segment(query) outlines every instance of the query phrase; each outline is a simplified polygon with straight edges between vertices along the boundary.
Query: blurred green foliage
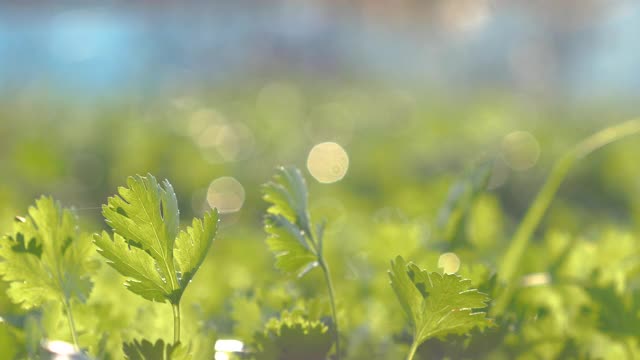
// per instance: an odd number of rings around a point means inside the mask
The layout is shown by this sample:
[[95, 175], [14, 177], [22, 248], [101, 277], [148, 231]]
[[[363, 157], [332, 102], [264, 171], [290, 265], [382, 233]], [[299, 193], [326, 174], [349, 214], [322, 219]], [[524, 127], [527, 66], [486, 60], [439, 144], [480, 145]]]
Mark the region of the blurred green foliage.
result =
[[[434, 95], [349, 88], [307, 89], [287, 83], [273, 83], [254, 91], [234, 89], [160, 101], [138, 99], [87, 106], [53, 100], [7, 102], [0, 109], [0, 233], [10, 233], [15, 215], [23, 216], [35, 197], [45, 194], [74, 209], [83, 232], [98, 232], [107, 228], [100, 215], [101, 206], [130, 175], [151, 173], [170, 180], [176, 192], [183, 220], [205, 213], [209, 183], [218, 177], [231, 176], [243, 185], [245, 196], [241, 210], [221, 215], [219, 234], [194, 281], [182, 299], [183, 336], [195, 359], [212, 359], [216, 338], [236, 338], [250, 345], [256, 333], [268, 337], [276, 335], [283, 311], [298, 315], [293, 323], [311, 327], [331, 315], [321, 272], [315, 270], [295, 282], [276, 271], [262, 228], [262, 216], [268, 205], [261, 200], [260, 185], [268, 181], [277, 165], [292, 164], [304, 170], [310, 190], [309, 205], [316, 219], [326, 219], [324, 251], [332, 270], [345, 359], [395, 359], [405, 357], [412, 340], [406, 319], [386, 276], [390, 259], [399, 255], [430, 271], [437, 271], [440, 254], [453, 251], [460, 260], [459, 273], [492, 298], [501, 290], [492, 276], [514, 230], [558, 156], [591, 132], [623, 119], [611, 116], [608, 107], [569, 111], [553, 106], [536, 110], [512, 97], [490, 96], [460, 105]], [[464, 335], [428, 340], [417, 352], [425, 358], [552, 359], [640, 359], [640, 248], [638, 241], [640, 226], [640, 141], [636, 138], [611, 145], [575, 167], [559, 191], [519, 266], [526, 275], [506, 311], [495, 319], [497, 327]], [[161, 304], [150, 303], [123, 288], [124, 278], [103, 263], [92, 278], [95, 285], [87, 301], [74, 307], [79, 343], [96, 358], [124, 358], [122, 343], [142, 339], [172, 341], [172, 317]], [[4, 357], [33, 355], [39, 338], [70, 340], [61, 306], [53, 302], [34, 312], [21, 309], [6, 296], [8, 284], [0, 283], [0, 345]], [[349, 153], [350, 165], [345, 179], [333, 184], [319, 184], [304, 169], [307, 155], [315, 143], [335, 140]], [[541, 150], [532, 168], [514, 170], [502, 140], [516, 130], [532, 134]], [[460, 201], [452, 201], [456, 183], [467, 189], [468, 173], [488, 160], [492, 163], [486, 191], [461, 192]]]

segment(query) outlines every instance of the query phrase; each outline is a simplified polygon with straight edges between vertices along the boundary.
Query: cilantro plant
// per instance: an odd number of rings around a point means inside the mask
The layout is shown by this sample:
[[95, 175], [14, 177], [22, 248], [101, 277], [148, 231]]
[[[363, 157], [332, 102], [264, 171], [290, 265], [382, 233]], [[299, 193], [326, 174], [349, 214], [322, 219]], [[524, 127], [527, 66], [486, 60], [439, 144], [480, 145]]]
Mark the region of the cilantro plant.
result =
[[391, 285], [411, 325], [413, 338], [407, 359], [412, 360], [419, 346], [428, 339], [453, 334], [466, 334], [475, 327], [483, 328], [491, 324], [483, 312], [474, 312], [474, 309], [485, 308], [489, 299], [486, 295], [471, 287], [471, 281], [454, 274], [442, 274], [423, 270], [413, 263], [408, 263], [399, 255], [391, 264], [389, 274]]
[[73, 302], [86, 302], [93, 285], [89, 275], [94, 267], [91, 259], [92, 247], [87, 237], [78, 233], [77, 222], [74, 214], [68, 209], [63, 209], [60, 204], [49, 197], [42, 197], [35, 202], [35, 206], [29, 208], [27, 217], [15, 217], [13, 232], [3, 237], [0, 243], [0, 274], [10, 285], [7, 294], [11, 300], [26, 310], [42, 307], [49, 302], [61, 302], [66, 315], [71, 339], [76, 347], [79, 347], [73, 312]]
[[264, 330], [256, 335], [256, 359], [267, 360], [294, 360], [298, 359], [317, 360], [326, 360], [333, 342], [331, 332], [325, 324], [318, 320], [312, 321], [306, 319], [304, 315], [298, 311], [290, 312], [285, 310], [280, 314], [279, 318], [271, 318], [267, 323]]
[[165, 344], [163, 340], [157, 340], [154, 344], [144, 338], [142, 341], [135, 340], [130, 343], [125, 343], [123, 346], [123, 350], [128, 360], [183, 360], [190, 359], [188, 352], [185, 347], [178, 344]]
[[[350, 255], [332, 263], [333, 278], [326, 258], [325, 223], [312, 221], [308, 190], [302, 173], [294, 167], [279, 168], [262, 190], [269, 207], [262, 226], [251, 216], [235, 216], [238, 223], [253, 218], [252, 223], [234, 227], [234, 241], [222, 243], [215, 266], [206, 270], [225, 280], [215, 283], [197, 282], [191, 290], [198, 300], [187, 306], [183, 295], [207, 256], [218, 227], [218, 213], [214, 209], [181, 230], [177, 198], [168, 181], [158, 182], [152, 175], [131, 177], [101, 209], [110, 230], [91, 236], [80, 233], [75, 213], [48, 197], [38, 198], [25, 216], [17, 216], [0, 239], [0, 357], [10, 359], [45, 359], [45, 345], [64, 339], [71, 349], [93, 359], [212, 359], [218, 350], [222, 358], [289, 359], [503, 359], [533, 358], [550, 359], [640, 359], [640, 249], [637, 229], [632, 229], [633, 214], [618, 209], [613, 220], [569, 197], [546, 216], [570, 169], [581, 159], [609, 143], [640, 132], [640, 120], [633, 120], [601, 131], [583, 141], [559, 159], [519, 225], [513, 215], [522, 209], [507, 203], [501, 190], [485, 190], [494, 164], [483, 163], [452, 183], [448, 196], [444, 190], [446, 183], [417, 181], [392, 187], [401, 177], [394, 173], [365, 178], [318, 208], [333, 216], [337, 237], [349, 239], [339, 247]], [[274, 261], [280, 271], [298, 278], [317, 268], [318, 283], [282, 284], [272, 272], [262, 271]], [[616, 155], [628, 159], [617, 163], [603, 153], [602, 169], [633, 170], [635, 152], [621, 146]], [[229, 338], [243, 346], [214, 348], [215, 341]], [[340, 290], [340, 331], [338, 325], [333, 280]], [[173, 325], [173, 341], [157, 338], [158, 332]], [[447, 272], [431, 271], [447, 258], [455, 260]], [[267, 232], [268, 252], [251, 239], [260, 240], [263, 229]], [[170, 304], [173, 318], [156, 315], [169, 309], [166, 305], [151, 306], [150, 301]], [[640, 205], [635, 192], [627, 199], [630, 211]], [[127, 291], [140, 295], [123, 304], [121, 295]], [[111, 267], [126, 278], [124, 286], [114, 279]], [[618, 173], [612, 171], [609, 185], [619, 185]], [[188, 347], [181, 340], [181, 320], [191, 326], [182, 328]], [[624, 184], [637, 190], [637, 176]], [[505, 235], [510, 228], [517, 229], [511, 239]], [[99, 260], [110, 265], [98, 267]], [[422, 196], [433, 202], [419, 201]]]
[[473, 204], [485, 190], [490, 179], [493, 162], [489, 161], [480, 164], [476, 167], [469, 169], [465, 175], [460, 177], [450, 188], [445, 202], [438, 212], [435, 223], [434, 236], [444, 241], [450, 242], [454, 245], [461, 245], [463, 236], [463, 226]]
[[192, 225], [184, 230], [179, 229], [179, 213], [176, 196], [170, 183], [166, 180], [160, 185], [151, 174], [144, 176], [130, 177], [127, 182], [128, 187], [119, 187], [118, 194], [109, 198], [107, 204], [103, 206], [103, 214], [107, 223], [113, 230], [113, 235], [103, 232], [94, 236], [94, 241], [98, 248], [98, 252], [107, 259], [107, 263], [127, 278], [125, 285], [130, 291], [150, 301], [167, 302], [172, 305], [174, 324], [174, 344], [180, 343], [180, 301], [184, 292], [207, 255], [208, 250], [216, 234], [218, 225], [218, 214], [215, 209], [205, 214], [202, 220], [193, 218]]
[[314, 229], [308, 209], [308, 190], [304, 179], [299, 170], [293, 167], [279, 167], [272, 180], [263, 186], [263, 199], [271, 204], [265, 217], [265, 231], [269, 234], [267, 245], [276, 258], [276, 267], [286, 273], [301, 277], [315, 267], [320, 267], [323, 273], [330, 301], [334, 330], [334, 339], [336, 347], [336, 354], [339, 360], [341, 354], [334, 291], [330, 271], [323, 252], [323, 239], [325, 223], [321, 222]]
[[640, 119], [633, 119], [599, 131], [580, 142], [557, 160], [550, 174], [531, 205], [517, 229], [499, 265], [499, 277], [506, 285], [505, 289], [496, 300], [496, 304], [492, 311], [495, 315], [503, 312], [511, 300], [518, 286], [522, 271], [518, 265], [521, 261], [529, 244], [532, 235], [538, 226], [554, 198], [561, 184], [571, 168], [581, 159], [609, 144], [634, 135], [640, 134]]

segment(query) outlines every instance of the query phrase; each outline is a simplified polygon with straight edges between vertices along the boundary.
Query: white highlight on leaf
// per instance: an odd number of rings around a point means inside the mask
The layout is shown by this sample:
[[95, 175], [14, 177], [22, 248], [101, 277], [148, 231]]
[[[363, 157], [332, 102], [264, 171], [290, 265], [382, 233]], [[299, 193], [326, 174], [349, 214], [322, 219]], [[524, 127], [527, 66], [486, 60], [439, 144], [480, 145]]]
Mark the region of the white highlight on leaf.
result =
[[52, 354], [55, 354], [54, 358], [59, 359], [57, 358], [62, 358], [67, 359], [67, 356], [72, 355], [76, 355], [77, 352], [73, 344], [62, 341], [49, 341], [43, 344], [43, 348]]
[[522, 287], [529, 287], [545, 285], [550, 284], [551, 280], [550, 274], [545, 272], [538, 273], [534, 273], [526, 275], [522, 279]]
[[216, 352], [214, 355], [214, 360], [229, 360], [230, 358], [229, 354], [225, 352]]
[[218, 352], [242, 352], [244, 347], [243, 341], [232, 339], [220, 339], [216, 341], [214, 346], [214, 350]]

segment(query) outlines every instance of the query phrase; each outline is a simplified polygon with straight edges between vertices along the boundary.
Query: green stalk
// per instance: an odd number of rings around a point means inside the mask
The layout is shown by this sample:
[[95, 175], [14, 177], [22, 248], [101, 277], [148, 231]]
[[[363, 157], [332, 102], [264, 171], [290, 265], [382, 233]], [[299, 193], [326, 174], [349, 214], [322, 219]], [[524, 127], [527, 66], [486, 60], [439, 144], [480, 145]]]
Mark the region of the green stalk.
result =
[[408, 356], [407, 355], [407, 360], [411, 360], [414, 358], [415, 354], [416, 353], [419, 346], [419, 344], [414, 340], [412, 343]]
[[79, 349], [77, 334], [75, 329], [75, 325], [72, 313], [71, 306], [69, 299], [65, 297], [63, 301], [71, 335], [73, 343], [76, 349]]
[[517, 288], [521, 274], [519, 267], [530, 240], [531, 236], [536, 229], [553, 200], [558, 189], [572, 166], [581, 159], [604, 146], [640, 132], [640, 119], [633, 119], [600, 131], [582, 141], [556, 161], [546, 181], [516, 231], [499, 267], [499, 274], [506, 287], [502, 293], [498, 296], [491, 311], [494, 315], [502, 313], [510, 302]]
[[179, 281], [178, 281], [176, 273], [175, 267], [173, 264], [173, 258], [170, 259], [165, 261], [164, 268], [163, 266], [162, 270], [166, 275], [167, 279], [168, 278], [171, 285], [172, 290], [176, 290], [180, 289]]
[[335, 332], [334, 333], [334, 338], [336, 346], [336, 358], [339, 360], [341, 356], [339, 337], [339, 333], [335, 300], [334, 291], [331, 278], [330, 273], [328, 266], [322, 257], [319, 257], [318, 262], [320, 267], [322, 268], [325, 280], [328, 290], [329, 297], [332, 314], [334, 325]]
[[[178, 280], [175, 269], [174, 260], [171, 252], [170, 254], [169, 259], [164, 261], [164, 266], [163, 270], [170, 282], [172, 290], [176, 290], [180, 289], [179, 281]], [[173, 312], [174, 328], [174, 344], [177, 344], [180, 340], [180, 304], [181, 295], [177, 298], [176, 303], [171, 302]]]
[[177, 303], [172, 305], [174, 324], [174, 344], [176, 344], [180, 342], [180, 307], [179, 303]]

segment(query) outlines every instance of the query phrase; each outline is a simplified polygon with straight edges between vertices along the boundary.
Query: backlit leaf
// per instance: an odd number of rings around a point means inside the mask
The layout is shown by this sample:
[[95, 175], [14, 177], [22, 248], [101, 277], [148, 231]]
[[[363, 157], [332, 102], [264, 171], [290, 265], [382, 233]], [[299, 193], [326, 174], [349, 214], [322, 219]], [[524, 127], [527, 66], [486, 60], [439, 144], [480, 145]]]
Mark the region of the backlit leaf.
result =
[[191, 359], [186, 348], [179, 343], [175, 344], [165, 344], [163, 340], [159, 339], [154, 343], [152, 343], [146, 339], [140, 340], [135, 339], [132, 343], [123, 343], [123, 349], [126, 359], [131, 360], [186, 360]]
[[193, 219], [192, 226], [181, 232], [179, 230], [179, 215], [176, 196], [170, 183], [166, 180], [160, 185], [150, 173], [147, 177], [137, 176], [128, 178], [128, 188], [118, 188], [119, 195], [109, 198], [107, 205], [103, 206], [103, 214], [107, 222], [114, 230], [113, 238], [105, 232], [101, 235], [95, 234], [94, 240], [100, 254], [107, 258], [109, 264], [128, 279], [126, 285], [128, 289], [146, 299], [161, 302], [169, 301], [173, 304], [178, 303], [187, 286], [204, 260], [217, 231], [218, 213], [214, 210], [206, 214], [203, 220]]
[[307, 208], [308, 204], [306, 182], [297, 168], [279, 167], [271, 182], [263, 186], [263, 198], [271, 204], [265, 217], [265, 230], [269, 235], [267, 242], [268, 247], [276, 257], [276, 267], [286, 273], [301, 276], [317, 265], [318, 257], [321, 253], [320, 240], [314, 238], [311, 229], [311, 221]]
[[486, 307], [486, 303], [489, 299], [486, 295], [471, 288], [471, 281], [454, 274], [443, 274], [422, 270], [416, 265], [412, 263], [407, 264], [403, 258], [399, 256], [391, 264], [391, 269], [389, 273], [391, 284], [410, 322], [415, 341], [419, 344], [430, 338], [441, 337], [451, 334], [465, 334], [475, 327], [484, 328], [492, 323], [483, 312], [475, 312], [475, 309], [480, 309]]
[[192, 226], [180, 232], [175, 244], [176, 247], [174, 252], [178, 270], [181, 274], [180, 283], [183, 289], [189, 283], [204, 260], [214, 237], [217, 232], [219, 218], [217, 210], [214, 210], [205, 214], [203, 220], [197, 219], [193, 219]]
[[11, 284], [7, 293], [12, 300], [26, 309], [37, 307], [50, 300], [61, 301], [72, 299], [86, 301], [93, 286], [89, 276], [95, 266], [90, 256], [92, 249], [89, 241], [78, 233], [75, 217], [70, 210], [63, 208], [50, 197], [42, 197], [36, 201], [35, 207], [30, 207], [28, 216], [24, 218], [18, 217], [14, 223], [14, 231], [0, 240], [0, 275]]
[[257, 349], [256, 359], [267, 360], [297, 360], [301, 359], [314, 360], [325, 360], [333, 344], [333, 336], [328, 327], [320, 321], [309, 321], [301, 314], [295, 311], [291, 313], [284, 311], [279, 318], [273, 318], [268, 321], [263, 332], [255, 334], [255, 345]]

